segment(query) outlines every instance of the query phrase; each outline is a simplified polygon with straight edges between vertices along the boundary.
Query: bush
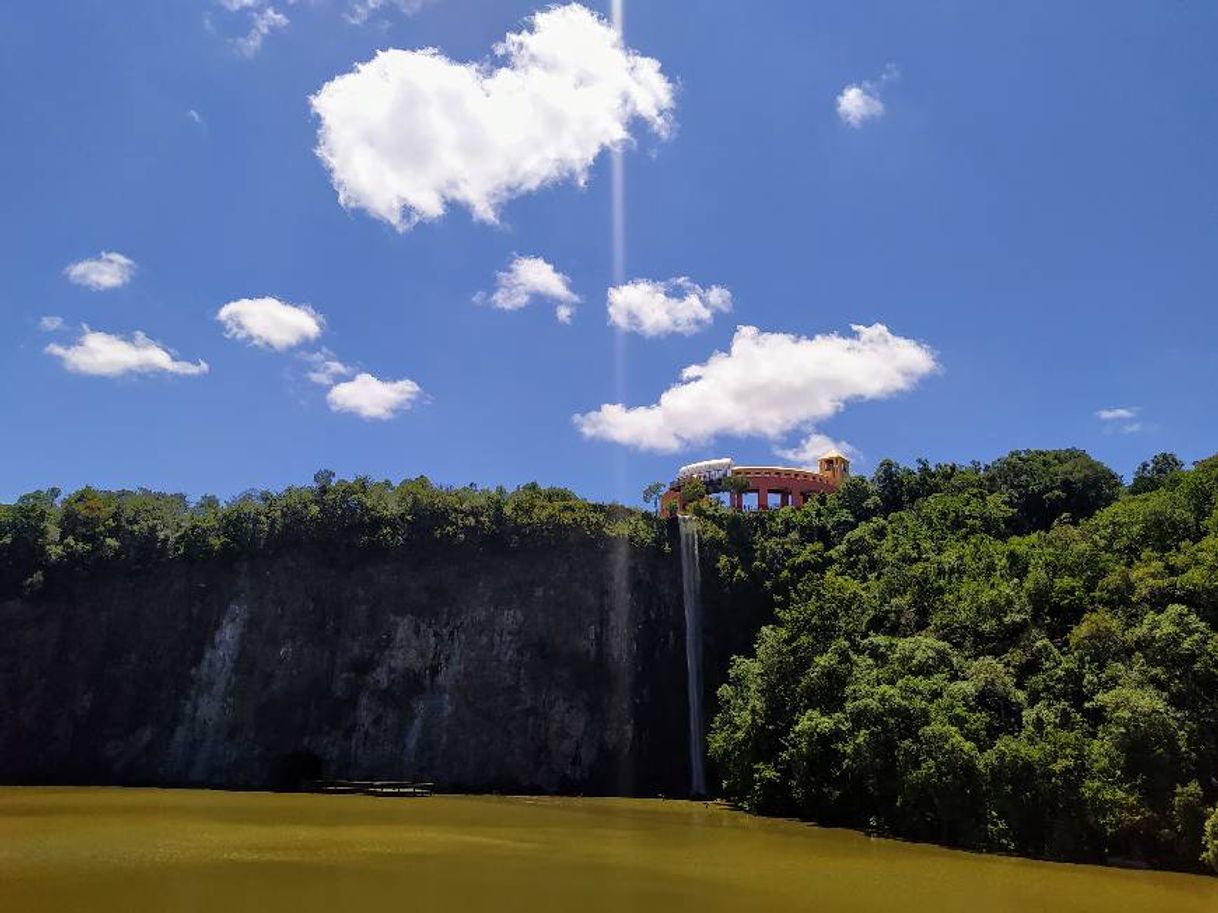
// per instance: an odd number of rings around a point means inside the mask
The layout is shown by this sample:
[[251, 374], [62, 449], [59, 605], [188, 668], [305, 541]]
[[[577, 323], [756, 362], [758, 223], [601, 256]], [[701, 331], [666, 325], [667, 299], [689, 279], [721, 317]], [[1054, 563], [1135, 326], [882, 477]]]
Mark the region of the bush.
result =
[[1203, 840], [1203, 849], [1201, 859], [1211, 870], [1218, 872], [1218, 805], [1216, 805], [1206, 822]]

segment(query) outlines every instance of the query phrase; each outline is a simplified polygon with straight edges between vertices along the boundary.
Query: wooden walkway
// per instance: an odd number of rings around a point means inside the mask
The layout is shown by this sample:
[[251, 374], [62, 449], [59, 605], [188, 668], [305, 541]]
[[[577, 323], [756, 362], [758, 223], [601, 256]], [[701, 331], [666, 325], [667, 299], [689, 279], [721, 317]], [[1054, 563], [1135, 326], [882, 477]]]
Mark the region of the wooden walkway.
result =
[[304, 783], [306, 791], [330, 794], [358, 794], [382, 797], [404, 798], [411, 797], [424, 797], [432, 795], [435, 784], [430, 782], [395, 781], [318, 780]]

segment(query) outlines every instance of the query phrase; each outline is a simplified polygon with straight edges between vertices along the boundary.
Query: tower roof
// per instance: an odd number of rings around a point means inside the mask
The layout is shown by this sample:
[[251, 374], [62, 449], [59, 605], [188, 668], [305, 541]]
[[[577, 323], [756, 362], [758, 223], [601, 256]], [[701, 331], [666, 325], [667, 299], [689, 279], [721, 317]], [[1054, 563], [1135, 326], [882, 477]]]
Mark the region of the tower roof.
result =
[[819, 458], [823, 460], [828, 459], [840, 459], [849, 461], [845, 455], [836, 449], [831, 449]]

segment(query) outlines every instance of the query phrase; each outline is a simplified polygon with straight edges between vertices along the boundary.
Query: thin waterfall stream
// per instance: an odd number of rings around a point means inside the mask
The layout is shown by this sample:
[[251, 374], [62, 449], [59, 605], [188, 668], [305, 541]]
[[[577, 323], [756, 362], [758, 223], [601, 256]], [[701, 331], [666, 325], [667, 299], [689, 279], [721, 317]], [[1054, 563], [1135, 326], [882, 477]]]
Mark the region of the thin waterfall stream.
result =
[[680, 540], [686, 639], [685, 645], [687, 676], [689, 733], [689, 749], [691, 776], [690, 791], [692, 795], [706, 795], [702, 698], [702, 611], [700, 585], [701, 579], [697, 522], [695, 517], [682, 515], [678, 517]]

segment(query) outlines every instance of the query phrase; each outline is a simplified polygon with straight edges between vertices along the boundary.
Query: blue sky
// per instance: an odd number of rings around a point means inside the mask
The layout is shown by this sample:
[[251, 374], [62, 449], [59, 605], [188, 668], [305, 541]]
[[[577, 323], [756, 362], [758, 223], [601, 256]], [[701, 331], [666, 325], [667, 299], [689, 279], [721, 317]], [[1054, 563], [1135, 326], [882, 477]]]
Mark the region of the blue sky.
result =
[[[1218, 450], [1218, 181], [1218, 6], [1197, 3], [709, 3], [627, 0], [621, 60], [562, 46], [564, 32], [529, 18], [544, 6], [500, 0], [384, 1], [361, 21], [348, 0], [128, 0], [120, 4], [51, 1], [0, 8], [0, 81], [6, 129], [0, 283], [0, 499], [43, 486], [152, 487], [218, 495], [308, 481], [317, 468], [396, 479], [421, 473], [446, 484], [565, 484], [590, 497], [635, 500], [647, 481], [670, 478], [677, 464], [721, 454], [756, 463], [826, 441], [849, 443], [866, 472], [880, 459], [986, 460], [1018, 447], [1082, 446], [1124, 474], [1159, 449], [1194, 460]], [[481, 102], [477, 116], [514, 138], [512, 151], [452, 140], [452, 96], [442, 83], [467, 61], [483, 61], [482, 79], [511, 62], [491, 52], [510, 33], [547, 37], [589, 91], [631, 79], [607, 126], [576, 104], [534, 119]], [[345, 96], [318, 94], [382, 50], [437, 48], [432, 76], [416, 54], [378, 58], [395, 90], [417, 92], [370, 133], [368, 80], [348, 82]], [[495, 305], [498, 280], [517, 256], [543, 259], [553, 273], [522, 272], [533, 288], [565, 289], [573, 313], [566, 324], [543, 295], [512, 311]], [[625, 276], [614, 276], [612, 146], [623, 146]], [[269, 298], [302, 309], [268, 325], [216, 319], [226, 303], [248, 318]], [[590, 159], [582, 184], [546, 158], [581, 144]], [[405, 228], [431, 186], [440, 187], [444, 214]], [[81, 285], [98, 267], [66, 268], [112, 252], [109, 289]], [[317, 352], [348, 369], [322, 385], [307, 378]], [[316, 153], [327, 124], [343, 162], [338, 175]], [[611, 327], [607, 307], [612, 286], [635, 321]], [[395, 225], [374, 207], [410, 183]], [[577, 424], [615, 402], [640, 411]], [[258, 21], [271, 23], [257, 48], [244, 40]], [[494, 219], [470, 213], [488, 192]], [[888, 329], [863, 341], [852, 325]], [[777, 391], [771, 403], [757, 389], [760, 376]]]

